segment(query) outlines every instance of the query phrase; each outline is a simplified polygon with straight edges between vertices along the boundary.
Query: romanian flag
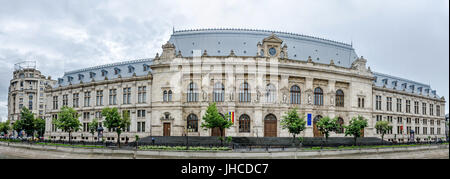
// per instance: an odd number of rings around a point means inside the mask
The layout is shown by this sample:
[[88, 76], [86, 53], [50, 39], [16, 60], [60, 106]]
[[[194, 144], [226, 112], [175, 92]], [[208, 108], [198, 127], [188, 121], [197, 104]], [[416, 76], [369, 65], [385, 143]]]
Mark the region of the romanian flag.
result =
[[229, 112], [229, 117], [230, 115], [229, 119], [234, 125], [234, 121], [235, 115], [234, 117], [234, 112]]

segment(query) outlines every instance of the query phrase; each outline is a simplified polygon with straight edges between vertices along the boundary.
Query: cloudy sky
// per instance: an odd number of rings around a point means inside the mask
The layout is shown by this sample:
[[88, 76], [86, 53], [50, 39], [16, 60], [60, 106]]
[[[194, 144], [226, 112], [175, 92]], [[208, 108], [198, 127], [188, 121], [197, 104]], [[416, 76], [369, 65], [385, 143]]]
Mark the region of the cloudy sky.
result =
[[[161, 50], [161, 45], [169, 39], [173, 27], [178, 30], [183, 29], [226, 27], [277, 30], [305, 34], [353, 44], [357, 54], [366, 58], [372, 70], [405, 78], [431, 85], [442, 96], [449, 100], [449, 0], [264, 0], [110, 0], [0, 0], [0, 80], [0, 119], [5, 120], [7, 115], [7, 96], [9, 83], [15, 63], [25, 60], [36, 60], [39, 71], [56, 79], [66, 71], [114, 62], [151, 57]], [[449, 110], [447, 102], [446, 109], [447, 114]]]

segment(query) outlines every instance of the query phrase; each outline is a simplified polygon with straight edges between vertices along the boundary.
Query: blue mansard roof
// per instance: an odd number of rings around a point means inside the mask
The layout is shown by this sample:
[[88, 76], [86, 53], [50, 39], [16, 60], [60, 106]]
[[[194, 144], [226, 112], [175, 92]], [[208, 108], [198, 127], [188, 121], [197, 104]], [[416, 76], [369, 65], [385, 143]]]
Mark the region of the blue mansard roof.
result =
[[97, 66], [78, 70], [66, 72], [63, 77], [58, 79], [58, 83], [56, 83], [54, 87], [62, 86], [66, 86], [70, 83], [75, 85], [76, 84], [80, 84], [80, 82], [87, 83], [91, 82], [93, 78], [96, 81], [103, 81], [106, 77], [109, 79], [113, 79], [118, 78], [119, 74], [123, 78], [132, 77], [135, 72], [137, 76], [144, 76], [153, 70], [148, 67], [153, 64], [153, 59], [141, 59], [139, 60], [135, 60]]
[[233, 50], [237, 56], [257, 56], [257, 44], [267, 37], [273, 34], [283, 40], [283, 45], [286, 44], [288, 48], [288, 59], [307, 61], [308, 57], [311, 56], [312, 60], [318, 63], [329, 64], [332, 59], [337, 66], [347, 67], [351, 67], [352, 62], [356, 60], [358, 56], [351, 45], [339, 42], [309, 36], [283, 32], [259, 30], [239, 29], [202, 29], [198, 30], [190, 30], [174, 31], [169, 41], [169, 42], [174, 44], [177, 52], [181, 51], [182, 55], [186, 57], [192, 57], [195, 50], [200, 50], [201, 54], [206, 49], [209, 56], [228, 56], [231, 50]]
[[376, 79], [374, 81], [374, 85], [380, 87], [386, 86], [386, 88], [393, 89], [395, 88], [396, 90], [403, 91], [420, 95], [434, 97], [439, 98], [435, 90], [432, 90], [430, 85], [428, 85], [421, 83], [409, 80], [402, 78], [396, 77], [389, 75], [384, 74], [375, 72], [373, 72], [374, 76]]

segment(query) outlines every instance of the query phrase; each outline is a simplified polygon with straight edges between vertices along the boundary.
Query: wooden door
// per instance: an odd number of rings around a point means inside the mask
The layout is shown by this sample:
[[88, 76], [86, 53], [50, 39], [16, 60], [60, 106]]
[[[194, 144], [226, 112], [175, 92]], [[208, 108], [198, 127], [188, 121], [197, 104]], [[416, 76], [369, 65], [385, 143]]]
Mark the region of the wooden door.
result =
[[163, 126], [163, 136], [170, 136], [171, 126], [171, 124], [169, 123], [164, 123]]
[[[211, 136], [215, 136], [220, 137], [221, 136], [220, 129], [221, 128], [215, 127], [217, 128], [213, 128], [211, 132]], [[222, 135], [225, 136], [225, 130], [222, 130]]]
[[318, 120], [319, 120], [323, 117], [319, 116], [318, 116], [314, 119], [313, 124], [313, 131], [314, 137], [321, 137], [325, 136], [318, 130], [316, 123], [317, 125]]
[[264, 120], [264, 137], [277, 137], [277, 120], [276, 116], [270, 114], [266, 116]]
[[265, 120], [264, 123], [264, 137], [277, 137], [277, 121], [275, 120], [276, 121], [270, 120]]

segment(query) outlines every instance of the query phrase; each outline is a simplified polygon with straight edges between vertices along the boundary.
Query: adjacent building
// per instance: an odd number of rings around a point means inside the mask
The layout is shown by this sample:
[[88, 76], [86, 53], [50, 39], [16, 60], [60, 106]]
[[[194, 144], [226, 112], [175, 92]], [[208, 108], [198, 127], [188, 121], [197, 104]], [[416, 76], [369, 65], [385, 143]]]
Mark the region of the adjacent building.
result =
[[[381, 136], [374, 127], [377, 120], [389, 121], [393, 128], [385, 137], [389, 140], [406, 141], [414, 134], [414, 140], [426, 140], [445, 137], [445, 99], [429, 86], [415, 81], [374, 72], [366, 66], [367, 60], [357, 55], [354, 48], [349, 44], [294, 33], [241, 29], [202, 29], [194, 30], [174, 31], [168, 42], [162, 46], [162, 55], [158, 54], [153, 58], [130, 61], [99, 66], [67, 72], [60, 78], [45, 89], [43, 102], [45, 107], [44, 115], [47, 122], [45, 136], [54, 139], [67, 139], [68, 135], [55, 128], [51, 122], [57, 115], [62, 106], [73, 107], [79, 112], [83, 130], [73, 135], [73, 140], [97, 140], [96, 136], [92, 136], [88, 133], [87, 124], [95, 118], [99, 119], [101, 126], [104, 120], [100, 111], [105, 107], [116, 107], [131, 114], [131, 124], [121, 136], [123, 141], [127, 137], [133, 139], [135, 135], [143, 136], [216, 136], [221, 132], [215, 129], [207, 130], [201, 129], [202, 118], [209, 104], [215, 101], [221, 114], [230, 114], [235, 125], [224, 131], [227, 136], [270, 137], [289, 137], [289, 132], [281, 127], [280, 121], [289, 109], [295, 108], [304, 115], [307, 122], [307, 128], [301, 135], [307, 137], [321, 137], [315, 125], [318, 119], [325, 116], [337, 117], [340, 124], [347, 125], [352, 118], [360, 115], [368, 119], [369, 125], [364, 131], [364, 136]], [[106, 129], [104, 136], [106, 140], [114, 141], [116, 136], [114, 129]], [[332, 133], [332, 136], [344, 136], [344, 130]], [[17, 105], [10, 104], [9, 109]], [[14, 113], [9, 113], [11, 119]]]

